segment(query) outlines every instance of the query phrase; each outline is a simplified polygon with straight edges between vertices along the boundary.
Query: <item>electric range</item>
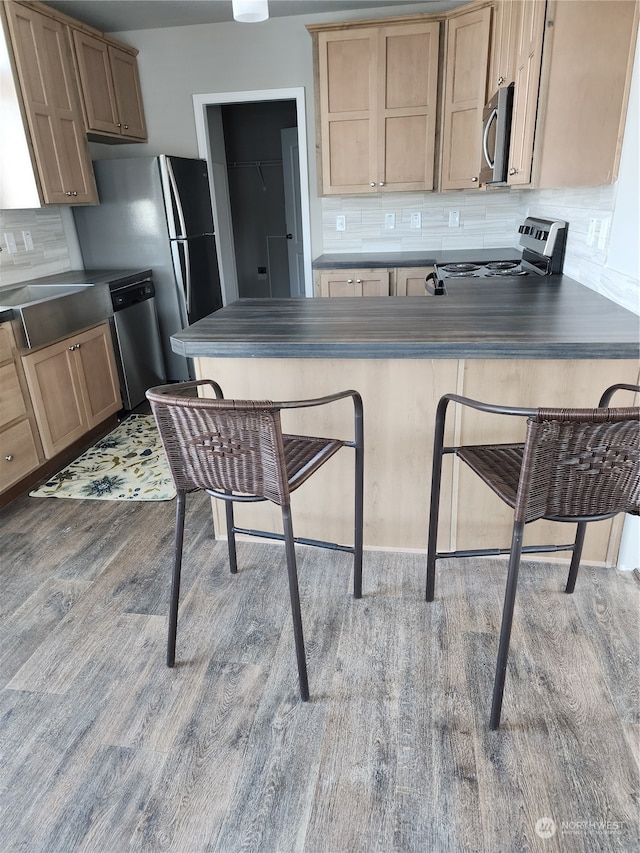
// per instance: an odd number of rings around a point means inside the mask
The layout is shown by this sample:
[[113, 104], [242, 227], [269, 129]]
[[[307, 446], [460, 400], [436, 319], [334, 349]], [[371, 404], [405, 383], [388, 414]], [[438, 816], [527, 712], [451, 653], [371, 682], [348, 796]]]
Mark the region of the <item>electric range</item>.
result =
[[520, 236], [519, 243], [522, 248], [521, 260], [504, 260], [498, 257], [491, 261], [438, 264], [434, 265], [434, 271], [426, 279], [426, 291], [434, 295], [447, 295], [447, 284], [457, 279], [472, 280], [478, 279], [487, 284], [493, 279], [532, 276], [547, 276], [561, 273], [563, 267], [567, 230], [567, 222], [560, 220], [551, 220], [528, 216], [518, 230]]

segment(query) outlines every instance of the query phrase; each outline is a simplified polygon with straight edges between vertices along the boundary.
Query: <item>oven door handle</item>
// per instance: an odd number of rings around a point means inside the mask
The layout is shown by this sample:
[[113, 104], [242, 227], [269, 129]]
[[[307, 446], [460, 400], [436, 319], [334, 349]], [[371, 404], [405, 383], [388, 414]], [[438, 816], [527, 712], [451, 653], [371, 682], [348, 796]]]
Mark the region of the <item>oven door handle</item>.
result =
[[[425, 289], [428, 294], [436, 296], [439, 295], [445, 295], [446, 291], [444, 287], [443, 282], [437, 279], [435, 271], [433, 271], [426, 276], [425, 283]], [[433, 281], [433, 285], [429, 284]]]
[[493, 169], [495, 164], [495, 157], [492, 162], [488, 149], [488, 137], [492, 123], [497, 119], [498, 113], [497, 108], [494, 108], [485, 126], [483, 136], [483, 151], [485, 159], [489, 168]]

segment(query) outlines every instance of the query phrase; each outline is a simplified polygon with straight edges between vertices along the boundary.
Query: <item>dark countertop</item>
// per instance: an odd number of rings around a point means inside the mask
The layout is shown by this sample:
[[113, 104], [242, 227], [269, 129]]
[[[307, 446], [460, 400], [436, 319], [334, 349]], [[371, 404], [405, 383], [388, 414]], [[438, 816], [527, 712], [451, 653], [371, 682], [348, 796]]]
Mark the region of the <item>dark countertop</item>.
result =
[[72, 270], [43, 277], [26, 280], [3, 286], [1, 290], [7, 290], [32, 284], [45, 285], [62, 285], [66, 284], [75, 285], [92, 285], [107, 284], [111, 282], [129, 278], [138, 278], [142, 275], [151, 275], [151, 270], [129, 269], [89, 270]]
[[639, 317], [564, 275], [530, 279], [506, 278], [486, 284], [485, 280], [461, 279], [449, 286], [449, 295], [432, 297], [306, 298], [294, 299], [241, 299], [171, 336], [173, 351], [189, 357], [233, 358], [408, 358], [634, 359], [639, 355]]
[[504, 260], [520, 260], [521, 250], [511, 247], [491, 249], [443, 250], [428, 250], [424, 252], [366, 253], [342, 253], [322, 254], [312, 261], [313, 269], [384, 268], [432, 266], [436, 263], [490, 262], [497, 259]]

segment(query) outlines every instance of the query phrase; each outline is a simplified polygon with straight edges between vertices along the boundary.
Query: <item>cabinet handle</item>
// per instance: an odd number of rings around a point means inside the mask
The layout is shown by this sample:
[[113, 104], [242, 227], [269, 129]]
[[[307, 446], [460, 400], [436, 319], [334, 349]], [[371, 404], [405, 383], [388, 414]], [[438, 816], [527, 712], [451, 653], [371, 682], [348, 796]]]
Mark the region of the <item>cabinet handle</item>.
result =
[[12, 462], [14, 458], [14, 457], [12, 454], [8, 454], [10, 455], [5, 456], [5, 461], [10, 462]]
[[376, 183], [372, 181], [371, 183], [370, 181], [370, 186], [373, 187], [377, 186], [376, 185]]
[[515, 175], [517, 172], [517, 170], [513, 167], [509, 169], [509, 175]]
[[478, 182], [478, 177], [472, 177], [471, 180], [471, 182], [475, 183]]

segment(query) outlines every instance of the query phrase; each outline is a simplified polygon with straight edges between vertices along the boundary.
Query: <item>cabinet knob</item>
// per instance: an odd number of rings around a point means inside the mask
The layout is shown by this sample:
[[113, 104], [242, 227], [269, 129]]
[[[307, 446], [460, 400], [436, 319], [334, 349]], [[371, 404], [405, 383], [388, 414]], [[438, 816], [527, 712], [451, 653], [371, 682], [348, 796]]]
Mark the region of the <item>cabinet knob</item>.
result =
[[359, 279], [356, 279], [356, 283], [361, 283], [361, 279], [357, 278]]
[[498, 76], [497, 84], [498, 86], [502, 86], [505, 81], [505, 78], [501, 76], [499, 78]]
[[72, 196], [72, 192], [71, 191], [67, 191], [66, 190], [65, 195], [69, 197]]
[[383, 182], [379, 182], [378, 186], [379, 184], [379, 186], [383, 186], [386, 184]]
[[117, 123], [116, 126], [119, 128], [121, 128], [122, 124], [121, 126], [121, 123]]
[[354, 283], [353, 282], [353, 280], [351, 279], [347, 279], [347, 283], [350, 284]]
[[73, 191], [71, 194], [72, 196], [77, 197], [78, 194], [77, 191]]
[[75, 345], [72, 345], [68, 347], [69, 352], [70, 351], [73, 351], [75, 349]]
[[372, 181], [371, 183], [370, 181], [370, 186], [373, 187], [377, 186], [376, 185], [376, 183]]
[[12, 454], [8, 454], [10, 455], [5, 456], [5, 461], [10, 462], [12, 462], [14, 458], [14, 457]]
[[471, 181], [474, 183], [478, 182], [478, 177], [473, 177], [472, 176]]
[[126, 130], [130, 129], [129, 128], [129, 127], [126, 123], [124, 126], [125, 131]]
[[515, 175], [517, 172], [517, 170], [513, 167], [509, 169], [509, 175]]

